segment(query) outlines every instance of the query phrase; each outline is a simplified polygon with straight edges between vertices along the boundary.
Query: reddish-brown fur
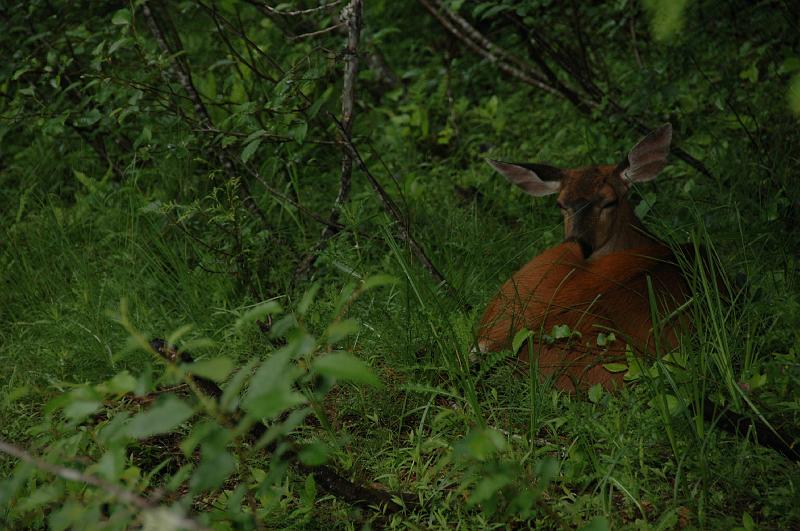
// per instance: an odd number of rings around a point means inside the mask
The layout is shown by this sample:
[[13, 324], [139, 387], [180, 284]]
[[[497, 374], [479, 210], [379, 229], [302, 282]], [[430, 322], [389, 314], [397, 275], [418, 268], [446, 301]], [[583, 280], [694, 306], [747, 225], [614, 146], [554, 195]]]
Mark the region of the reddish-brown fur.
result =
[[[566, 241], [539, 254], [510, 278], [491, 301], [480, 321], [477, 344], [483, 352], [508, 348], [517, 332], [524, 328], [533, 332], [533, 339], [519, 350], [518, 357], [523, 360], [534, 359], [542, 376], [554, 376], [556, 388], [571, 392], [599, 383], [609, 390], [622, 385], [624, 373], [609, 371], [603, 364], [625, 361], [626, 344], [638, 355], [644, 356], [673, 347], [676, 342], [676, 318], [660, 321], [686, 301], [688, 289], [671, 250], [645, 230], [626, 198], [630, 183], [652, 180], [665, 164], [671, 136], [671, 128], [667, 123], [637, 144], [622, 163], [568, 170], [535, 164], [515, 164], [489, 161], [512, 182], [534, 196], [557, 194], [557, 201], [564, 214]], [[544, 341], [541, 334], [549, 334], [555, 325], [566, 325], [575, 333], [571, 339]], [[601, 333], [615, 332], [616, 339], [611, 345], [599, 346], [596, 341]], [[653, 329], [652, 309], [659, 317], [657, 334]], [[652, 298], [647, 281], [652, 284]]]
[[[481, 319], [478, 337], [481, 351], [495, 351], [510, 347], [514, 335], [524, 327], [533, 332], [535, 337], [550, 333], [554, 326], [565, 324], [580, 335], [568, 340], [556, 340], [552, 345], [542, 341], [533, 341], [533, 355], [543, 376], [554, 376], [556, 387], [569, 392], [598, 383], [609, 389], [622, 385], [623, 372], [611, 372], [603, 366], [607, 363], [625, 361], [625, 345], [630, 344], [638, 355], [645, 355], [655, 350], [651, 318], [651, 306], [647, 283], [648, 275], [651, 280], [659, 314], [665, 316], [685, 300], [686, 286], [670, 250], [666, 246], [656, 245], [605, 255], [593, 260], [584, 260], [577, 243], [567, 242], [546, 250], [528, 263], [505, 283], [490, 303]], [[665, 322], [659, 339], [664, 346], [674, 346], [673, 322]], [[601, 333], [615, 332], [616, 341], [604, 348], [597, 345], [597, 336]], [[530, 352], [527, 343], [518, 353], [521, 360], [528, 360]]]

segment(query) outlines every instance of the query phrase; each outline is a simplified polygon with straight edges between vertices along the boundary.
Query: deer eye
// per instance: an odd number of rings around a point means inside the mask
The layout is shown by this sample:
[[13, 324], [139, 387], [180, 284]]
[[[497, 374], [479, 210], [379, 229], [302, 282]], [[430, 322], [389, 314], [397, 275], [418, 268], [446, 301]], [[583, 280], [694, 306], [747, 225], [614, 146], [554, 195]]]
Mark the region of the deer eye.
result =
[[565, 206], [562, 203], [558, 202], [556, 204], [559, 209], [564, 210], [565, 210]]
[[601, 205], [601, 209], [606, 209], [616, 207], [618, 204], [618, 200], [613, 200]]

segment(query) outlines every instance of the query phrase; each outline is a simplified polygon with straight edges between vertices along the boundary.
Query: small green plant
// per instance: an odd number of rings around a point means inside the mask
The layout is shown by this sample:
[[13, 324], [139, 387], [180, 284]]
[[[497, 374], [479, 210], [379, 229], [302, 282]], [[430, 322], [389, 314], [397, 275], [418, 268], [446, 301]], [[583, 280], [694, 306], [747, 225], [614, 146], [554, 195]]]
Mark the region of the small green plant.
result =
[[[155, 376], [148, 369], [137, 375], [125, 370], [98, 384], [73, 384], [46, 406], [43, 421], [28, 430], [25, 444], [2, 443], [0, 450], [20, 459], [12, 474], [0, 484], [4, 521], [16, 527], [97, 528], [104, 521], [116, 527], [155, 526], [167, 529], [199, 528], [221, 520], [252, 526], [269, 519], [271, 513], [293, 494], [285, 489], [284, 477], [287, 466], [308, 474], [302, 491], [297, 493], [299, 508], [312, 506], [318, 492], [314, 472], [327, 481], [332, 470], [319, 468], [331, 459], [337, 444], [335, 433], [328, 431], [328, 437], [298, 437], [309, 414], [325, 427], [327, 423], [322, 402], [337, 383], [350, 382], [378, 387], [382, 385], [366, 364], [338, 346], [359, 329], [356, 320], [344, 318], [348, 307], [365, 291], [394, 281], [390, 277], [376, 276], [346, 290], [337, 313], [319, 337], [310, 334], [301, 321], [315, 293], [305, 296], [295, 313], [286, 314], [275, 300], [256, 305], [241, 313], [227, 332], [232, 335], [251, 334], [258, 320], [275, 319], [263, 342], [267, 354], [240, 365], [226, 352], [193, 360], [185, 353], [172, 348], [190, 329], [182, 326], [165, 341], [150, 342], [134, 327], [124, 300], [116, 320], [128, 331], [131, 347], [149, 352], [165, 369]], [[182, 348], [208, 350], [215, 344], [196, 340], [186, 342]]]

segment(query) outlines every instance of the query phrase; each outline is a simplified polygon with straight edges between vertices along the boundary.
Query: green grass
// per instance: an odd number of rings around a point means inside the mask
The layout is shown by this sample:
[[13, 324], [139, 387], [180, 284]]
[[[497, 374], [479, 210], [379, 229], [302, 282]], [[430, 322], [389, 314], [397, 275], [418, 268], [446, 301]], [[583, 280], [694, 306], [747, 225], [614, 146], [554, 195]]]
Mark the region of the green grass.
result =
[[[267, 222], [252, 219], [239, 202], [236, 179], [225, 175], [211, 152], [224, 146], [237, 162], [251, 132], [290, 136], [298, 124], [310, 127], [305, 142], [262, 143], [249, 162], [268, 183], [317, 214], [327, 216], [336, 193], [342, 156], [331, 123], [303, 122], [307, 101], [288, 88], [290, 80], [311, 99], [328, 94], [321, 112], [339, 113], [335, 83], [342, 75], [333, 53], [343, 44], [337, 32], [291, 42], [255, 9], [240, 11], [253, 39], [292, 75], [273, 86], [232, 60], [207, 12], [183, 3], [189, 16], [173, 14], [197, 83], [225, 135], [202, 136], [188, 103], [119, 83], [120, 79], [162, 85], [165, 61], [145, 30], [130, 32], [123, 13], [69, 13], [63, 29], [42, 4], [33, 27], [24, 19], [12, 36], [21, 50], [0, 74], [0, 138], [0, 367], [0, 437], [52, 463], [82, 471], [158, 502], [218, 529], [280, 528], [403, 529], [790, 529], [800, 527], [800, 470], [798, 464], [759, 444], [751, 430], [733, 436], [693, 412], [707, 399], [738, 412], [755, 414], [795, 442], [800, 436], [800, 276], [797, 265], [797, 121], [785, 108], [784, 84], [796, 67], [787, 13], [771, 5], [742, 8], [752, 32], [725, 25], [738, 9], [710, 21], [706, 3], [687, 3], [686, 28], [668, 44], [639, 40], [642, 65], [633, 61], [628, 35], [637, 22], [628, 5], [578, 5], [595, 32], [593, 64], [601, 86], [634, 116], [654, 125], [672, 119], [678, 145], [708, 166], [711, 178], [674, 159], [656, 181], [638, 187], [631, 196], [648, 227], [671, 244], [696, 243], [708, 252], [711, 271], [684, 264], [694, 296], [686, 311], [690, 324], [676, 351], [645, 366], [646, 374], [619, 392], [564, 395], [515, 364], [509, 351], [471, 357], [477, 320], [499, 286], [531, 257], [562, 240], [561, 218], [551, 198], [532, 200], [493, 172], [482, 159], [528, 160], [573, 167], [618, 160], [639, 137], [627, 121], [603, 104], [586, 116], [559, 98], [521, 86], [466, 49], [457, 49], [433, 19], [419, 17], [417, 3], [369, 2], [364, 42], [380, 47], [402, 82], [388, 90], [363, 62], [353, 142], [404, 213], [415, 237], [447, 279], [452, 291], [441, 289], [417, 263], [360, 170], [341, 218], [346, 228], [330, 240], [308, 278], [294, 278], [295, 266], [316, 243], [322, 226], [249, 181]], [[0, 459], [0, 527], [76, 529], [141, 525], [142, 514], [104, 489], [62, 479], [3, 455]], [[305, 460], [327, 462], [350, 481], [416, 497], [417, 504], [393, 516], [346, 503], [278, 456], [292, 445]], [[140, 344], [151, 337], [173, 337], [208, 368], [247, 413], [242, 421], [185, 388], [186, 368], [164, 363]], [[40, 48], [36, 35], [81, 40], [77, 53], [91, 68], [79, 106], [51, 83], [52, 74], [22, 67], [64, 62]], [[524, 46], [505, 27], [503, 11], [482, 18], [465, 2], [462, 11], [499, 43], [524, 56]], [[521, 1], [517, 7], [567, 43], [572, 35], [565, 13]], [[235, 430], [262, 416], [276, 432], [276, 451], [253, 450]], [[105, 137], [112, 157], [125, 167], [119, 180], [85, 141]], [[169, 427], [152, 436], [134, 422], [152, 413]], [[264, 333], [254, 319], [267, 320], [262, 301], [279, 302], [271, 332]], [[326, 13], [319, 19], [292, 19], [297, 34], [329, 23]], [[98, 120], [80, 136], [66, 125], [95, 111]], [[389, 274], [398, 281], [366, 290], [364, 280]], [[123, 134], [134, 143], [130, 151], [113, 143]], [[350, 352], [332, 368], [319, 361]], [[188, 420], [171, 398], [197, 413]], [[719, 289], [716, 267], [727, 277], [727, 289]]]
[[[474, 202], [462, 204], [442, 186], [420, 211], [417, 233], [461, 295], [456, 301], [437, 289], [387, 227], [357, 250], [344, 235], [333, 241], [316, 275], [321, 288], [303, 320], [308, 328], [319, 334], [332, 318], [343, 287], [355, 279], [386, 271], [402, 279], [398, 285], [366, 293], [348, 311], [361, 325], [348, 347], [371, 366], [386, 386], [381, 391], [347, 383], [333, 389], [322, 404], [330, 430], [307, 425], [294, 435], [299, 441], [318, 438], [330, 446], [332, 463], [360, 482], [378, 481], [392, 491], [413, 493], [422, 507], [384, 522], [400, 528], [450, 528], [504, 527], [515, 522], [554, 528], [580, 526], [601, 517], [616, 527], [669, 529], [686, 520], [691, 527], [729, 528], [740, 525], [746, 513], [766, 527], [787, 527], [798, 523], [798, 468], [745, 435], [734, 437], [698, 420], [685, 408], [664, 409], [658, 397], [667, 393], [689, 402], [710, 394], [745, 410], [754, 406], [736, 383], [768, 371], [775, 362], [766, 345], [786, 332], [780, 320], [764, 314], [754, 285], [734, 294], [733, 305], [721, 299], [708, 276], [697, 276], [693, 335], [681, 345], [691, 383], [675, 384], [659, 380], [591, 400], [566, 396], [523, 376], [500, 355], [471, 363], [468, 355], [479, 310], [502, 279], [539, 250], [557, 240], [559, 230], [541, 204], [525, 207], [525, 199], [499, 188], [479, 163], [461, 179], [480, 183], [486, 195], [511, 196], [502, 208], [521, 225], [512, 230]], [[212, 254], [147, 210], [147, 194], [131, 185], [112, 192], [88, 194], [65, 206], [47, 194], [31, 193], [22, 219], [10, 227], [4, 255], [3, 335], [0, 356], [9, 376], [3, 385], [2, 438], [13, 441], [29, 440], [43, 417], [43, 404], [84, 382], [96, 383], [126, 369], [135, 374], [160, 372], [147, 354], [130, 347], [129, 335], [114, 319], [125, 299], [132, 325], [149, 336], [167, 334], [185, 324], [193, 325], [182, 341], [206, 337], [215, 343], [196, 352], [202, 356], [226, 355], [241, 364], [254, 357], [263, 359], [273, 349], [254, 333], [232, 334], [230, 326], [237, 313], [254, 301], [226, 275], [205, 272], [197, 258], [212, 260]], [[304, 504], [305, 477], [291, 473], [278, 495], [264, 500], [268, 525], [309, 527], [358, 526], [373, 518], [325, 495], [311, 509]], [[768, 413], [790, 415], [795, 408], [764, 395]], [[295, 306], [309, 283], [280, 299], [287, 308]], [[784, 356], [792, 372], [784, 372], [784, 387], [792, 388], [796, 363]], [[795, 283], [790, 276], [771, 280], [776, 286]]]

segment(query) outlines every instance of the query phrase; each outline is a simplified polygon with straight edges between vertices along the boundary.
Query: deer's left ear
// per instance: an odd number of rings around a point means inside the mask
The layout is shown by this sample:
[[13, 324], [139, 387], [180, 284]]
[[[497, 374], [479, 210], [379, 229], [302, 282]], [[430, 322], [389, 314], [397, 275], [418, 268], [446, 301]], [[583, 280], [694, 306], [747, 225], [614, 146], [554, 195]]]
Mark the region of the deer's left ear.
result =
[[488, 159], [487, 162], [497, 171], [506, 177], [509, 181], [523, 189], [527, 193], [533, 196], [538, 197], [549, 195], [558, 192], [560, 187], [560, 180], [562, 176], [560, 169], [550, 166], [541, 164], [521, 163], [511, 163]]
[[654, 179], [666, 165], [672, 136], [672, 125], [667, 123], [652, 131], [635, 145], [621, 165], [621, 177], [626, 183], [645, 182]]

